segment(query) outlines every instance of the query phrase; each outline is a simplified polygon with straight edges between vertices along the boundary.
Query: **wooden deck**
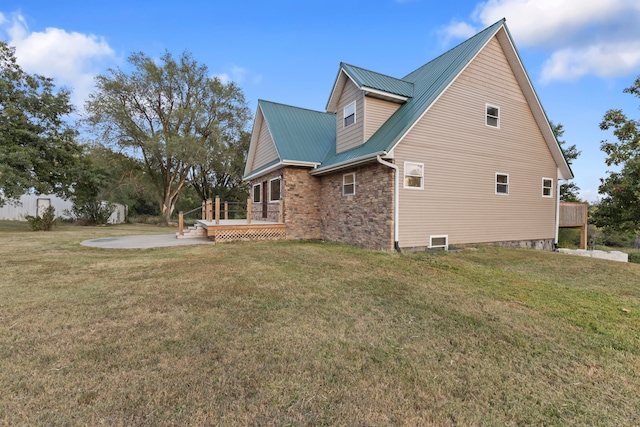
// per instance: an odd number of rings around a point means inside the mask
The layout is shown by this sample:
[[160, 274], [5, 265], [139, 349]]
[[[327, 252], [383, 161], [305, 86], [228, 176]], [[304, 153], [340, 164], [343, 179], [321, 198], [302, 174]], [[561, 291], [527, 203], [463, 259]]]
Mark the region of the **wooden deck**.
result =
[[[184, 212], [179, 212], [179, 220], [177, 238], [207, 237], [218, 243], [233, 241], [264, 240], [280, 240], [286, 238], [286, 226], [283, 219], [283, 203], [281, 199], [277, 210], [279, 221], [275, 222], [251, 219], [252, 215], [251, 211], [252, 199], [248, 198], [245, 211], [230, 209], [231, 205], [237, 205], [241, 203], [221, 202], [217, 196], [214, 201], [210, 199], [202, 202], [201, 213], [201, 219], [196, 220], [196, 225], [185, 232], [184, 227]], [[230, 213], [236, 214], [239, 212], [245, 215], [248, 219], [228, 219]], [[200, 210], [200, 207], [186, 213], [186, 214]]]
[[588, 203], [583, 203], [561, 202], [559, 209], [559, 228], [576, 228], [580, 229], [580, 249], [587, 249], [588, 210]]
[[284, 223], [271, 222], [265, 221], [253, 221], [249, 224], [246, 220], [220, 220], [218, 225], [214, 221], [198, 220], [196, 222], [206, 229], [208, 237], [218, 243], [234, 241], [265, 240], [280, 240], [286, 238], [286, 227]]

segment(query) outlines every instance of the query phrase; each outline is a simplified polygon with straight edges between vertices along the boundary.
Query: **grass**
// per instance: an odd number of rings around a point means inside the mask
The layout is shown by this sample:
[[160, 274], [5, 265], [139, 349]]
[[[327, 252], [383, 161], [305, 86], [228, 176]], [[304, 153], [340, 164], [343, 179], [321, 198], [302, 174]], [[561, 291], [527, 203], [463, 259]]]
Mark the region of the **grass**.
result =
[[79, 246], [84, 239], [126, 234], [166, 233], [168, 228], [128, 225], [92, 228], [63, 225], [50, 232], [30, 232], [26, 224], [0, 222], [0, 425], [7, 425], [569, 425], [640, 425], [640, 265], [524, 250], [487, 247], [453, 253], [396, 254], [363, 250], [348, 246], [313, 242], [242, 243], [142, 250], [104, 250]]

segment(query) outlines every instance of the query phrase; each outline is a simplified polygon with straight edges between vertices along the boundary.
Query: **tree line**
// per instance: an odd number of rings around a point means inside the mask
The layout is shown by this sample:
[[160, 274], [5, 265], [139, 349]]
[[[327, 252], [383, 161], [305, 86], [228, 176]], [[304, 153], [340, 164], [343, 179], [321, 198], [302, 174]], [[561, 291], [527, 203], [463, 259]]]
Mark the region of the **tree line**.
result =
[[[79, 205], [105, 200], [127, 204], [133, 213], [163, 216], [167, 223], [181, 201], [187, 208], [200, 205], [200, 201], [218, 195], [231, 202], [247, 198], [248, 191], [241, 179], [250, 138], [247, 128], [250, 114], [242, 89], [234, 82], [225, 83], [210, 74], [206, 66], [198, 62], [186, 50], [177, 58], [167, 51], [157, 62], [143, 53], [133, 53], [127, 60], [130, 70], [126, 72], [119, 68], [110, 69], [96, 78], [96, 89], [86, 102], [84, 115], [76, 126], [69, 120], [73, 110], [68, 89], [56, 89], [51, 78], [25, 73], [17, 63], [14, 48], [0, 41], [0, 204], [15, 202], [25, 192], [47, 193], [73, 199]], [[85, 126], [92, 139], [82, 142], [77, 126]]]

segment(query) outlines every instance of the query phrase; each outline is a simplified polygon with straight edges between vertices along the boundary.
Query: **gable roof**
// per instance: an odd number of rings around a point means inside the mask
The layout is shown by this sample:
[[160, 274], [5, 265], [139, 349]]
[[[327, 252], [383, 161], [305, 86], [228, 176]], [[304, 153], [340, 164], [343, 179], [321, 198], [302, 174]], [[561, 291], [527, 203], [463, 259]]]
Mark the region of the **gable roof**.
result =
[[412, 97], [414, 92], [413, 83], [351, 65], [342, 62], [327, 105], [327, 111], [335, 113], [340, 94], [348, 78], [352, 80], [358, 88], [383, 98], [403, 102]]
[[[327, 148], [324, 144], [329, 139], [328, 134], [322, 136], [324, 156], [319, 159], [312, 174], [322, 174], [370, 161], [379, 155], [384, 156], [388, 155], [481, 51], [494, 36], [498, 39], [520, 86], [563, 179], [569, 179], [574, 176], [553, 133], [548, 120], [514, 45], [505, 23], [504, 18], [421, 67], [401, 79], [397, 79], [347, 64], [341, 64], [327, 107], [333, 120], [331, 127], [333, 145]], [[339, 96], [348, 78], [363, 90], [378, 91], [377, 95], [388, 96], [397, 101], [403, 102], [399, 109], [362, 145], [340, 153], [335, 152], [335, 113]], [[294, 120], [288, 120], [283, 114], [281, 126], [285, 128], [291, 125], [298, 126]], [[317, 135], [305, 134], [301, 141], [316, 139]], [[313, 153], [319, 154], [319, 147]]]
[[364, 157], [369, 158], [387, 154], [402, 138], [480, 51], [504, 24], [503, 19], [438, 57], [404, 77], [403, 80], [413, 83], [414, 87], [414, 96], [403, 105], [361, 146], [339, 153], [331, 152], [323, 159], [322, 166], [313, 172], [321, 172]]
[[[317, 166], [331, 149], [335, 146], [335, 114], [310, 110], [272, 102], [263, 100], [259, 100], [249, 153], [247, 159], [247, 167], [244, 174], [248, 176], [278, 165], [308, 164], [306, 166]], [[257, 147], [258, 129], [263, 123], [266, 125], [276, 148], [278, 159], [260, 167], [254, 170], [246, 170], [252, 165]]]
[[525, 96], [532, 109], [534, 116], [553, 157], [564, 179], [571, 179], [573, 175], [556, 138], [553, 134], [548, 120], [519, 57], [505, 24], [506, 20], [502, 19], [469, 39], [407, 75], [401, 80], [413, 83], [414, 95], [403, 105], [361, 146], [339, 153], [329, 152], [323, 160], [322, 165], [311, 173], [320, 174], [374, 158], [378, 155], [386, 155], [399, 143], [425, 113], [480, 52], [495, 35], [505, 50], [511, 66], [519, 80]]

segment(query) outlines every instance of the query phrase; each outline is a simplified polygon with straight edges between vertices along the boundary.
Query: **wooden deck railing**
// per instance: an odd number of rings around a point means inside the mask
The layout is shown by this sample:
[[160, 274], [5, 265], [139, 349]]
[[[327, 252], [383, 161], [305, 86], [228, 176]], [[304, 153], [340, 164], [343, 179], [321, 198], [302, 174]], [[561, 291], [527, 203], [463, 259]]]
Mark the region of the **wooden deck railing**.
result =
[[559, 220], [560, 227], [578, 227], [587, 224], [588, 214], [588, 203], [579, 203], [561, 202], [560, 205], [560, 222]]
[[588, 209], [588, 204], [586, 203], [560, 202], [559, 217], [559, 228], [580, 228], [580, 249], [587, 249]]
[[[179, 233], [180, 237], [184, 235], [184, 216], [201, 208], [201, 221], [213, 222], [217, 225], [220, 225], [221, 215], [223, 215], [223, 220], [228, 220], [230, 213], [246, 212], [246, 216], [247, 224], [251, 224], [252, 218], [252, 199], [248, 197], [246, 204], [246, 209], [229, 209], [235, 205], [243, 205], [243, 202], [227, 202], [221, 203], [219, 196], [216, 196], [215, 200], [209, 199], [202, 202], [202, 207], [194, 209], [185, 213], [179, 211], [178, 219]], [[280, 199], [278, 209], [278, 222], [283, 225], [284, 222], [284, 201]]]

